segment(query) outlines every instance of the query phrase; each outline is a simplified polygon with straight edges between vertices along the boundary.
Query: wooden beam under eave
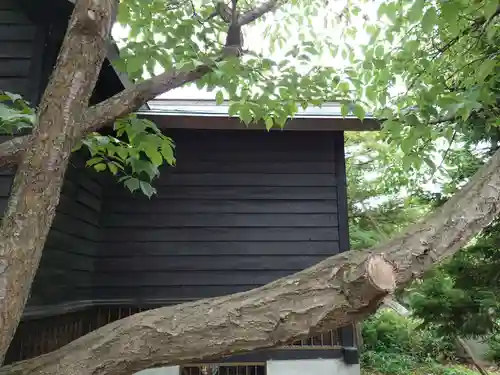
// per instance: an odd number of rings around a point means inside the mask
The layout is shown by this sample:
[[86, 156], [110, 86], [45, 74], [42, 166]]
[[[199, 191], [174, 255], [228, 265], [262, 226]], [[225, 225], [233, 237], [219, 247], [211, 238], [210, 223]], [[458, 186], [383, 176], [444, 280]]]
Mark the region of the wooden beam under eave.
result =
[[[247, 126], [238, 118], [234, 117], [204, 116], [189, 116], [163, 115], [159, 114], [145, 115], [141, 114], [139, 117], [148, 119], [153, 122], [161, 129], [187, 129], [220, 130], [266, 130], [264, 122], [252, 123]], [[286, 130], [291, 131], [374, 131], [380, 130], [381, 126], [377, 120], [371, 119], [362, 120], [351, 118], [346, 119], [338, 118], [295, 118], [288, 121], [284, 128], [275, 127], [271, 130], [278, 131]]]

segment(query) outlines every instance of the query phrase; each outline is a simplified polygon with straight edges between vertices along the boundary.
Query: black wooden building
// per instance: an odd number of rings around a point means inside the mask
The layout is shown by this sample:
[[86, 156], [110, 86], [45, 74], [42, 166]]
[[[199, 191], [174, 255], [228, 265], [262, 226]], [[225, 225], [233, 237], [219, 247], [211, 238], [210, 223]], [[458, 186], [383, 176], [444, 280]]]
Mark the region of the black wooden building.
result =
[[[109, 322], [152, 307], [248, 290], [305, 268], [331, 255], [349, 249], [343, 131], [375, 129], [376, 125], [369, 121], [361, 122], [332, 115], [311, 114], [292, 120], [285, 131], [266, 131], [258, 125], [248, 129], [220, 108], [206, 102], [157, 101], [152, 110], [141, 111], [176, 141], [177, 167], [164, 167], [155, 185], [159, 193], [150, 200], [139, 193], [132, 194], [108, 176], [84, 167], [83, 155], [74, 154], [67, 173], [56, 215], [24, 315], [8, 354], [8, 363], [51, 351]], [[0, 90], [19, 93], [36, 105], [54, 64], [73, 4], [67, 0], [1, 0], [0, 5]], [[239, 374], [239, 367], [246, 369], [241, 374], [263, 374], [268, 359], [342, 358], [355, 343], [352, 328], [343, 328], [276, 350], [252, 353], [222, 360], [230, 373]], [[123, 89], [129, 83], [105, 60], [92, 101], [96, 103]], [[0, 205], [3, 210], [9, 196], [14, 170], [1, 170], [0, 175]], [[184, 367], [185, 374], [197, 374], [197, 364]], [[117, 56], [117, 48], [109, 45], [109, 60]]]

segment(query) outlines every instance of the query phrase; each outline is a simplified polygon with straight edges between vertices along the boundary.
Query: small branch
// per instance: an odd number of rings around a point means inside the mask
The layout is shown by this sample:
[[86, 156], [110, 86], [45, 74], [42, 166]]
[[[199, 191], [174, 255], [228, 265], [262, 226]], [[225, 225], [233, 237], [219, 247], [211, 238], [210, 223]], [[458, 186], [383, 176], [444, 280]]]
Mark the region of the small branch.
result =
[[500, 15], [500, 5], [499, 5], [496, 10], [489, 18], [484, 24], [482, 27], [483, 29], [482, 34], [484, 33], [486, 29], [493, 21], [496, 17]]
[[250, 10], [241, 15], [238, 20], [238, 25], [243, 26], [252, 22], [253, 22], [260, 17], [265, 14], [276, 10], [279, 6], [279, 0], [270, 0]]
[[470, 26], [466, 28], [459, 34], [450, 40], [437, 50], [432, 59], [438, 58], [437, 57], [448, 50], [454, 45], [463, 37], [467, 35], [471, 32], [478, 30], [479, 28], [483, 28], [483, 32], [487, 27], [493, 20], [495, 18], [500, 14], [500, 5], [496, 11], [489, 19], [479, 18], [474, 20]]
[[455, 129], [452, 135], [452, 137], [448, 146], [444, 154], [440, 163], [435, 169], [433, 172], [433, 173], [429, 179], [431, 182], [437, 172], [439, 171], [444, 164], [453, 145], [454, 144], [457, 133], [457, 129]]
[[428, 125], [435, 125], [440, 124], [446, 122], [452, 122], [458, 120], [459, 118], [459, 117], [454, 115], [452, 116], [448, 116], [427, 122]]
[[450, 80], [464, 69], [468, 67], [477, 62], [478, 62], [490, 59], [495, 59], [500, 54], [498, 53], [493, 53], [491, 54], [486, 56], [482, 56], [472, 60], [465, 64], [461, 67], [457, 69], [447, 77], [446, 76], [445, 81], [450, 81]]

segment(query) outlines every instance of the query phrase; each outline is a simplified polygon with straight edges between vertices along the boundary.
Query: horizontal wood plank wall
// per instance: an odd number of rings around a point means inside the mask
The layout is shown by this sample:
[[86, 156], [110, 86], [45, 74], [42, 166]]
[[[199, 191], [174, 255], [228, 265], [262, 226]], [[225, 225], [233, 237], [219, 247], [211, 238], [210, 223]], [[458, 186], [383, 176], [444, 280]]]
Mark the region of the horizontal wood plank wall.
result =
[[94, 263], [94, 259], [100, 240], [100, 231], [99, 222], [101, 206], [101, 193], [102, 187], [92, 170], [84, 167], [84, 160], [80, 154], [75, 154], [72, 158], [68, 169], [57, 209], [57, 213], [48, 236], [41, 262], [32, 289], [32, 295], [28, 306], [52, 305], [64, 302], [87, 300], [92, 299]]
[[175, 302], [227, 294], [247, 290], [303, 269], [314, 264], [338, 251], [337, 180], [335, 173], [334, 144], [335, 133], [252, 132], [191, 130], [169, 132], [176, 143], [177, 163], [176, 168], [163, 168], [161, 175], [154, 183], [159, 193], [150, 200], [139, 193], [131, 193], [113, 182], [105, 188], [102, 219], [103, 241], [96, 262], [95, 299], [160, 300]]
[[[72, 157], [63, 187], [56, 215], [46, 243], [41, 262], [32, 287], [30, 298], [28, 302], [28, 309], [32, 306], [42, 306], [53, 305], [73, 301], [88, 300], [92, 298], [92, 279], [94, 267], [94, 258], [100, 238], [99, 218], [101, 203], [101, 186], [97, 179], [89, 169], [80, 169], [77, 173], [77, 168], [83, 166], [83, 159], [77, 154]], [[6, 207], [14, 175], [14, 170], [0, 170], [0, 208], [3, 213]], [[0, 137], [1, 142], [6, 137]]]
[[26, 99], [31, 100], [30, 93], [31, 83], [29, 79], [32, 59], [35, 50], [34, 45], [35, 38], [37, 31], [37, 27], [33, 25], [20, 8], [17, 0], [2, 0], [0, 3], [0, 90], [12, 92], [23, 95]]

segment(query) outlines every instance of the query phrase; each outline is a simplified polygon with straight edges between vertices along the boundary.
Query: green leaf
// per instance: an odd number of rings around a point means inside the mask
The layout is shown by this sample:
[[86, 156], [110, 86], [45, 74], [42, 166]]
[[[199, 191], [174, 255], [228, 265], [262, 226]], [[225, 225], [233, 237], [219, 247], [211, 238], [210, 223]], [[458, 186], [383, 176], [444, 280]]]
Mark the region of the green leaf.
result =
[[435, 8], [431, 6], [431, 7], [427, 9], [422, 19], [421, 23], [423, 31], [427, 33], [430, 33], [436, 25], [437, 21], [437, 13]]
[[172, 148], [170, 144], [167, 145], [161, 148], [161, 151], [160, 151], [163, 157], [167, 162], [170, 165], [174, 165], [176, 161], [173, 147]]
[[364, 119], [366, 115], [365, 109], [359, 104], [355, 103], [352, 110], [354, 115], [361, 120], [365, 120]]
[[218, 91], [216, 94], [216, 102], [219, 106], [220, 105], [224, 102], [224, 96], [222, 92], [223, 91]]
[[346, 115], [347, 117], [350, 111], [350, 108], [348, 104], [344, 103], [341, 106], [341, 113], [342, 117], [344, 117], [345, 119]]
[[159, 166], [163, 163], [163, 159], [162, 155], [154, 145], [151, 146], [145, 149], [145, 151], [146, 155], [150, 158], [152, 163], [157, 166]]
[[[5, 91], [2, 91], [2, 94], [6, 96], [10, 101], [15, 102], [19, 100], [22, 100], [22, 96], [18, 94], [13, 93]], [[0, 101], [4, 101], [5, 100], [0, 100]]]
[[129, 179], [125, 180], [124, 185], [132, 192], [133, 192], [139, 189], [140, 185], [140, 180], [139, 180], [136, 178], [127, 178]]
[[107, 166], [107, 165], [103, 163], [99, 163], [94, 165], [94, 169], [98, 172], [102, 172], [102, 171], [106, 170]]
[[495, 15], [499, 6], [498, 0], [485, 0], [483, 10], [485, 18], [488, 20]]
[[86, 163], [86, 165], [90, 167], [98, 163], [100, 163], [104, 160], [103, 159], [102, 157], [96, 157], [89, 159]]
[[242, 107], [241, 106], [239, 115], [242, 121], [248, 126], [252, 121], [253, 117], [250, 111], [247, 107]]
[[401, 148], [404, 153], [406, 155], [410, 153], [414, 145], [414, 141], [413, 139], [409, 137], [406, 137], [401, 140]]
[[118, 173], [118, 169], [117, 165], [113, 163], [109, 163], [108, 166], [109, 169], [112, 174], [115, 175]]
[[484, 82], [489, 75], [493, 73], [493, 71], [498, 64], [498, 61], [494, 59], [485, 59], [481, 64], [477, 73], [477, 75], [478, 79]]
[[126, 66], [127, 72], [129, 75], [133, 75], [138, 72], [142, 71], [144, 63], [144, 58], [140, 56], [132, 56], [126, 60]]
[[231, 102], [228, 108], [228, 115], [232, 117], [235, 116], [237, 116], [241, 108], [241, 104], [238, 102], [233, 102], [232, 104]]
[[266, 128], [268, 131], [273, 127], [274, 123], [273, 119], [271, 118], [273, 117], [267, 117], [265, 120], [265, 124]]
[[340, 82], [338, 85], [339, 90], [343, 93], [346, 94], [349, 92], [350, 88], [350, 86], [348, 82], [342, 81], [344, 82]]
[[156, 194], [156, 189], [150, 184], [144, 181], [140, 181], [139, 184], [141, 191], [149, 198], [151, 198], [153, 194]]
[[425, 7], [426, 0], [414, 0], [412, 5], [408, 13], [407, 14], [409, 21], [413, 23], [417, 22], [421, 19], [423, 11], [424, 5]]

